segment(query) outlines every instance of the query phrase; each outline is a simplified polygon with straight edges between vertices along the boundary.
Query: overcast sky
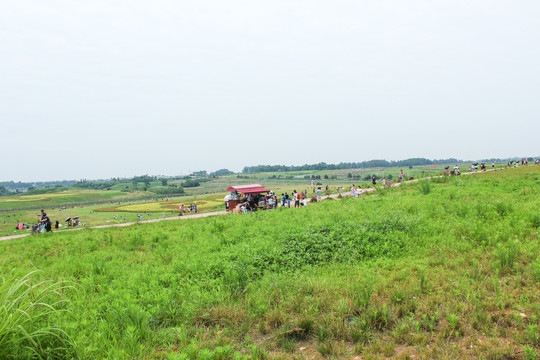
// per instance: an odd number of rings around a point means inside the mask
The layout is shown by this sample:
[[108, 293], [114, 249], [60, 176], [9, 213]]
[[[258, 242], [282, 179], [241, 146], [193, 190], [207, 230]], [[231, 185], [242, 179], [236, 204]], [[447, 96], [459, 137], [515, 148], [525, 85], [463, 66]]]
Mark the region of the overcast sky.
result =
[[18, 181], [121, 177], [145, 174], [170, 175], [223, 168], [240, 171], [245, 165], [276, 164], [332, 163], [377, 159], [398, 160], [412, 157], [472, 159], [540, 155], [540, 1], [252, 1], [178, 1], [100, 0], [84, 1], [0, 0], [0, 180]]

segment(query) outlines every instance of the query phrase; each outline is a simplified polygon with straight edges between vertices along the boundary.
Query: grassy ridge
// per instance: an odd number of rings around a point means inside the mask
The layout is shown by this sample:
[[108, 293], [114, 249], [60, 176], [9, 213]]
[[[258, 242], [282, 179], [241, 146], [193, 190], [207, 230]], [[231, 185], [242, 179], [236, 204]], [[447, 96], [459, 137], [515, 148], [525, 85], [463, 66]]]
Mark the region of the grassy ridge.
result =
[[[307, 208], [177, 222], [139, 225], [128, 229], [92, 230], [31, 238], [3, 243], [0, 268], [8, 280], [37, 268], [36, 281], [50, 279], [74, 282], [77, 288], [59, 291], [69, 300], [64, 311], [51, 317], [49, 321], [64, 328], [71, 339], [68, 346], [47, 356], [90, 358], [184, 358], [219, 359], [249, 356], [253, 358], [331, 357], [404, 357], [413, 354], [421, 358], [533, 358], [539, 353], [540, 273], [538, 229], [540, 225], [538, 186], [540, 167], [529, 167], [452, 179], [445, 178], [432, 181], [428, 192], [419, 185], [410, 184], [363, 199], [330, 200]], [[4, 353], [21, 356], [9, 343], [0, 345]]]

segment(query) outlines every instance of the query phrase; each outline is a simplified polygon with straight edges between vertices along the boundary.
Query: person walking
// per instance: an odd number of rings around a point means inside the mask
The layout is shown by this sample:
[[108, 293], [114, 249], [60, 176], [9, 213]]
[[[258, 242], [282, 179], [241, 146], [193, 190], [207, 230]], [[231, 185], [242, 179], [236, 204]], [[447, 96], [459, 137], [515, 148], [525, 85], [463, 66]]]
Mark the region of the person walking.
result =
[[323, 201], [322, 200], [322, 190], [320, 186], [317, 190], [317, 202]]
[[356, 188], [354, 184], [352, 184], [351, 189], [351, 197], [353, 197], [353, 199], [356, 195]]

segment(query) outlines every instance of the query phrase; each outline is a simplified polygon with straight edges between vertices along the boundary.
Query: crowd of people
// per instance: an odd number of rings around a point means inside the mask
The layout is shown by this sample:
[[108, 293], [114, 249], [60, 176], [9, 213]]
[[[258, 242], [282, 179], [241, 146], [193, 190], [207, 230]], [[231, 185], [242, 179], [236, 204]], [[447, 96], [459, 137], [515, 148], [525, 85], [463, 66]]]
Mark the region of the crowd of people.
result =
[[224, 198], [225, 208], [228, 211], [243, 213], [253, 211], [270, 209], [274, 209], [280, 206], [289, 208], [292, 206], [296, 207], [307, 206], [307, 190], [300, 192], [300, 193], [295, 190], [290, 194], [287, 192], [281, 194], [280, 196], [272, 191], [266, 193], [242, 194], [235, 191], [230, 193]]
[[179, 207], [179, 214], [193, 213], [197, 213], [198, 212], [197, 205], [196, 203], [193, 203], [186, 208], [184, 204], [181, 204]]
[[[57, 219], [53, 226], [53, 223], [45, 211], [42, 209], [40, 213], [35, 215], [39, 218], [36, 224], [19, 223], [14, 229], [19, 230], [25, 228], [35, 233], [40, 233], [51, 232], [54, 225], [54, 229], [58, 229], [63, 226]], [[65, 220], [67, 227], [73, 227], [82, 225], [86, 225], [81, 223], [78, 216], [72, 218], [70, 217]]]
[[[296, 208], [308, 206], [308, 201], [321, 201], [323, 196], [330, 194], [330, 188], [327, 184], [324, 191], [322, 186], [312, 187], [313, 196], [310, 196], [307, 189], [303, 191], [299, 192], [295, 189], [290, 195], [287, 191], [279, 195], [271, 191], [265, 194], [243, 194], [236, 192], [232, 192], [224, 197], [225, 209], [228, 211], [243, 213], [269, 209], [274, 209], [278, 207], [289, 208], [293, 207]], [[350, 189], [352, 197], [360, 198], [364, 190], [359, 186], [352, 185]], [[336, 186], [335, 189], [338, 193], [345, 190], [342, 186]]]

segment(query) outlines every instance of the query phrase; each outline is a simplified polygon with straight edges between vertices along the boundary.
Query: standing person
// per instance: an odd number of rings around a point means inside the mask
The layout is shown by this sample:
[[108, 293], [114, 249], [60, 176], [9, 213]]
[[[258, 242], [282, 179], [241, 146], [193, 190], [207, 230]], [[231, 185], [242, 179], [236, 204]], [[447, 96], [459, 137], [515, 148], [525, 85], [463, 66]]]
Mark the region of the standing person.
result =
[[285, 193], [284, 195], [282, 192], [282, 207], [285, 207], [286, 199]]
[[197, 213], [197, 204], [195, 203], [194, 202], [193, 207], [194, 213]]
[[351, 189], [351, 196], [354, 198], [356, 195], [356, 188], [354, 184], [352, 184]]
[[359, 184], [356, 190], [357, 196], [357, 198], [361, 198], [362, 190], [361, 186]]
[[231, 196], [232, 195], [228, 194], [224, 197], [225, 208], [227, 212], [229, 209], [229, 202], [231, 198]]
[[385, 177], [383, 177], [382, 182], [382, 186], [385, 187], [386, 186], [386, 182]]
[[285, 193], [287, 203], [287, 207], [290, 208], [291, 198], [288, 194], [289, 193]]
[[48, 220], [45, 225], [46, 232], [51, 232], [52, 230], [52, 223], [48, 218]]
[[296, 191], [295, 189], [294, 192], [294, 200], [295, 202], [294, 207], [296, 208], [300, 206], [300, 196]]
[[493, 161], [492, 163], [492, 169], [496, 168], [495, 167], [495, 163]]
[[320, 186], [317, 190], [317, 202], [320, 202], [322, 199], [322, 190]]
[[404, 178], [404, 174], [402, 168], [400, 171], [400, 182], [403, 182]]
[[267, 200], [268, 208], [269, 209], [273, 209], [273, 196], [271, 195], [269, 195]]
[[46, 219], [44, 218], [47, 218], [47, 212], [46, 214], [42, 208], [41, 213], [36, 215], [42, 217], [40, 218], [40, 222], [42, 222]]
[[372, 175], [372, 183], [375, 187], [377, 181], [376, 178], [376, 176], [374, 175]]
[[39, 222], [41, 225], [45, 225], [48, 222], [50, 222], [50, 220], [47, 215], [47, 212], [46, 214], [42, 208], [41, 213], [36, 215], [41, 217], [40, 218]]

